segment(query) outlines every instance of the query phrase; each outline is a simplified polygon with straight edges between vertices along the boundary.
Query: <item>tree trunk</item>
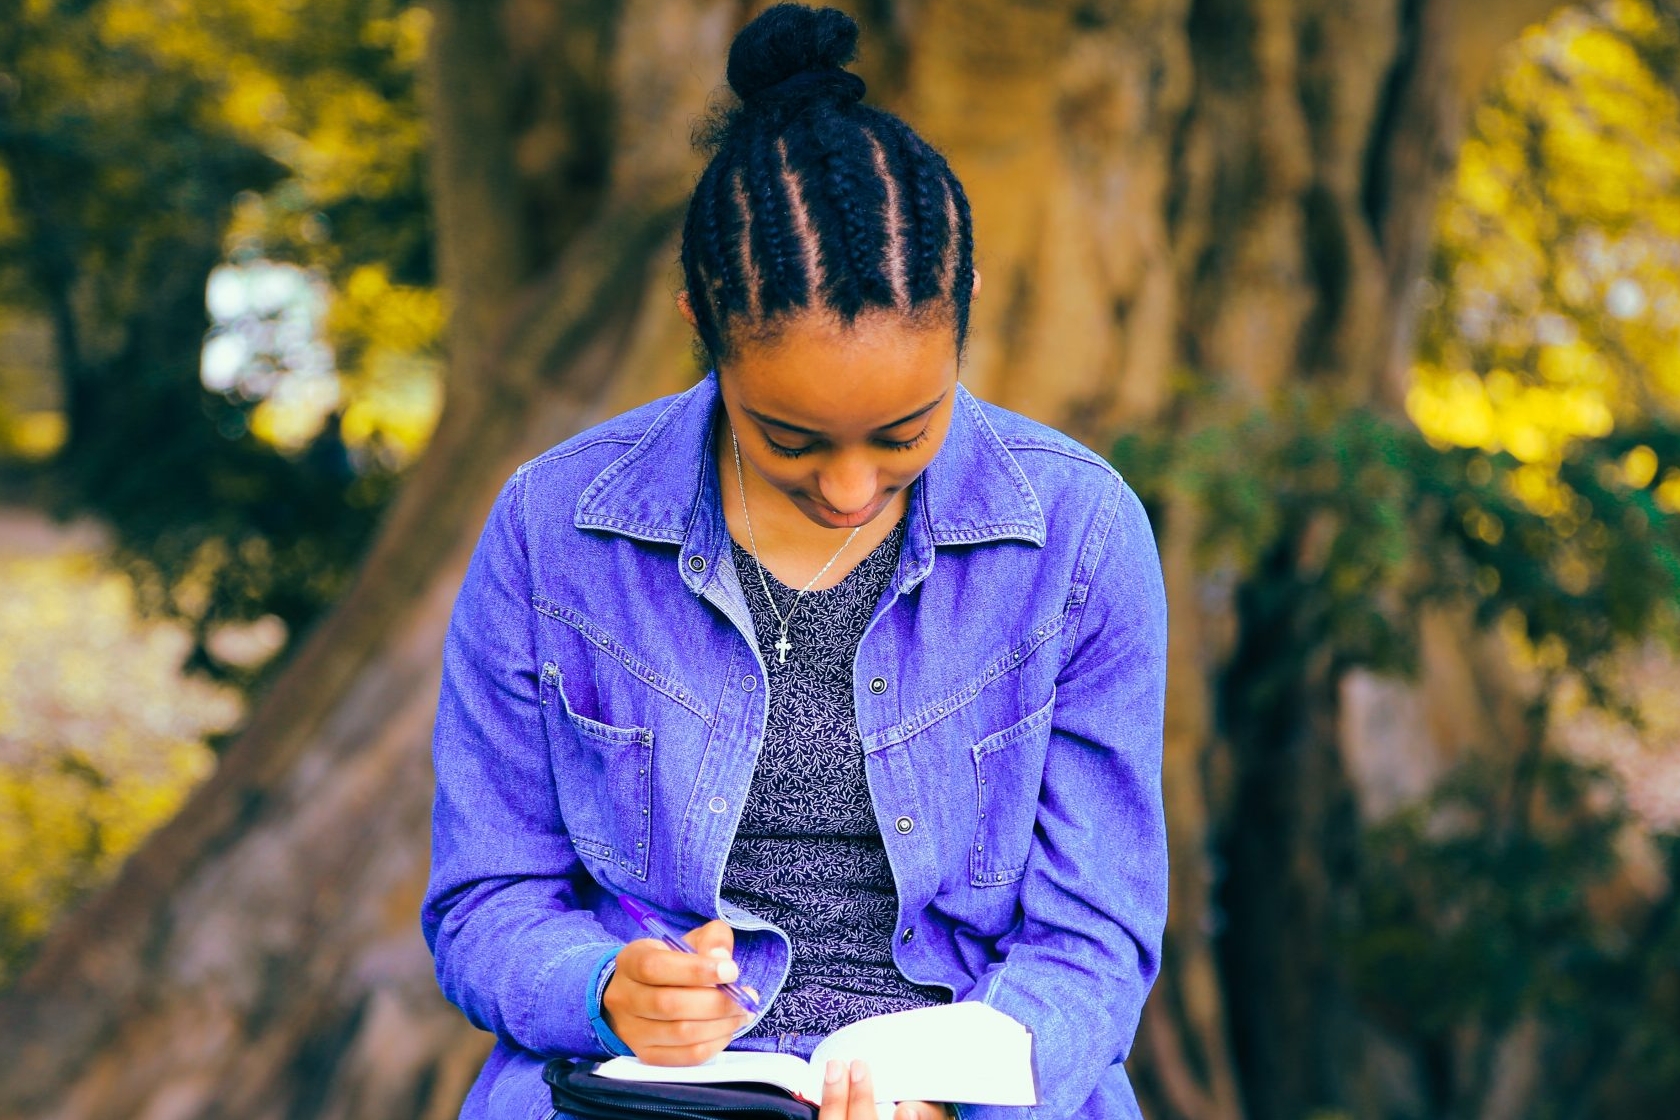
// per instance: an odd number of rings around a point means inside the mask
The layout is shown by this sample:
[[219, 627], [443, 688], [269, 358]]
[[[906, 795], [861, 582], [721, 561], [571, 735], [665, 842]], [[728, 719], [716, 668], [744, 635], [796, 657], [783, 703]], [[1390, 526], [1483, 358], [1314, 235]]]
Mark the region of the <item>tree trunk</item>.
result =
[[[699, 165], [686, 140], [749, 6], [732, 0], [437, 0], [427, 85], [440, 273], [453, 301], [449, 397], [441, 427], [340, 606], [305, 642], [210, 780], [127, 864], [116, 881], [67, 918], [0, 1006], [0, 1116], [72, 1120], [451, 1117], [490, 1043], [439, 996], [417, 922], [427, 860], [431, 732], [442, 634], [469, 555], [494, 493], [516, 464], [599, 418], [692, 381], [685, 328], [671, 303], [681, 208]], [[981, 395], [1063, 426], [1103, 449], [1118, 426], [1173, 422], [1178, 379], [1215, 379], [1255, 398], [1297, 377], [1331, 384], [1351, 402], [1399, 400], [1410, 339], [1410, 294], [1427, 246], [1434, 194], [1493, 46], [1550, 8], [1550, 0], [1483, 0], [1468, 12], [1443, 0], [919, 0], [865, 5], [864, 73], [874, 93], [946, 151], [973, 198], [983, 289], [966, 380]], [[1263, 611], [1219, 597], [1193, 564], [1198, 512], [1179, 502], [1160, 528], [1172, 616], [1166, 781], [1174, 879], [1165, 972], [1148, 1009], [1133, 1065], [1149, 1112], [1158, 1117], [1291, 1117], [1354, 1100], [1360, 1059], [1324, 939], [1353, 819], [1337, 749], [1337, 686], [1321, 666], [1303, 665], [1297, 692], [1263, 723], [1223, 729], [1214, 718], [1220, 668], [1277, 646]], [[1217, 846], [1229, 865], [1223, 887], [1208, 856]]]

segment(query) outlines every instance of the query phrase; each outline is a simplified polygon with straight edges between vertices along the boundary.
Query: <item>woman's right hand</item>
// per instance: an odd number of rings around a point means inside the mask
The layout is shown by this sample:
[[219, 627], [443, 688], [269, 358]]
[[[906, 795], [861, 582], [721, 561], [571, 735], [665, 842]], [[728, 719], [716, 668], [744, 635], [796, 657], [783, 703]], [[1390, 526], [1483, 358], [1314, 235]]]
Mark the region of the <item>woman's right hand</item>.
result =
[[700, 1064], [723, 1050], [735, 1032], [749, 1021], [751, 1016], [717, 985], [739, 979], [739, 967], [732, 961], [733, 931], [725, 921], [715, 919], [687, 933], [683, 939], [697, 950], [698, 956], [678, 952], [651, 938], [632, 941], [616, 955], [613, 973], [602, 996], [602, 1014], [608, 1026], [645, 1064], [679, 1067]]

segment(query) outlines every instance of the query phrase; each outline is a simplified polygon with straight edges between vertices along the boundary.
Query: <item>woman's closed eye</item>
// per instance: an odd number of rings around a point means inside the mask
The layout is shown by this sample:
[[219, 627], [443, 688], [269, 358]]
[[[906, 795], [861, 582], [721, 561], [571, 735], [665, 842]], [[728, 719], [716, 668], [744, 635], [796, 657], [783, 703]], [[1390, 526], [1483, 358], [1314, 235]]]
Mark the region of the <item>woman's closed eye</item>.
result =
[[[817, 441], [798, 447], [790, 447], [780, 444], [766, 436], [765, 441], [773, 453], [790, 458], [796, 458], [812, 451], [821, 446], [821, 441]], [[919, 434], [906, 441], [880, 440], [874, 441], [882, 448], [895, 451], [910, 450], [920, 445], [929, 436], [929, 428], [924, 428]]]

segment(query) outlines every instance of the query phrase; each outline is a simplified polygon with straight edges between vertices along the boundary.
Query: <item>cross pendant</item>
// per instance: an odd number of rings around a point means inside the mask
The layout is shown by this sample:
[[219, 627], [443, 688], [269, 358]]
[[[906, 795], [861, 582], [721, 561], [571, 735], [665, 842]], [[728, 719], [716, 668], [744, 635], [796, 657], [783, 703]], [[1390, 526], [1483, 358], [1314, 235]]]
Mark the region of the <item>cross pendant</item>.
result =
[[792, 649], [792, 645], [787, 638], [784, 632], [773, 646], [778, 652], [778, 664], [785, 663], [788, 652]]

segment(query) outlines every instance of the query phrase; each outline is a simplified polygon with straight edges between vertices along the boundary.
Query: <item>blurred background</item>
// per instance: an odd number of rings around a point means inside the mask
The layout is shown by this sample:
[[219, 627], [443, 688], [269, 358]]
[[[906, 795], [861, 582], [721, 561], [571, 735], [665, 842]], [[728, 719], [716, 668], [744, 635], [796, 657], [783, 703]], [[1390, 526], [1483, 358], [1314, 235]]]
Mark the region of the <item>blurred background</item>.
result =
[[[859, 0], [869, 90], [945, 151], [971, 194], [984, 287], [964, 379], [979, 395], [1064, 428], [1110, 457], [1147, 501], [1161, 548], [1173, 618], [1165, 776], [1174, 874], [1165, 964], [1129, 1062], [1148, 1116], [1167, 1119], [1670, 1117], [1680, 1104], [1680, 0], [1035, 0]], [[688, 130], [720, 89], [727, 43], [760, 4], [718, 0], [0, 0], [0, 1055], [0, 1117], [161, 1120], [452, 1117], [490, 1043], [438, 995], [416, 917], [427, 866], [431, 728], [443, 626], [491, 498], [515, 465], [584, 426], [698, 377], [673, 299], [680, 217], [699, 165]]]

